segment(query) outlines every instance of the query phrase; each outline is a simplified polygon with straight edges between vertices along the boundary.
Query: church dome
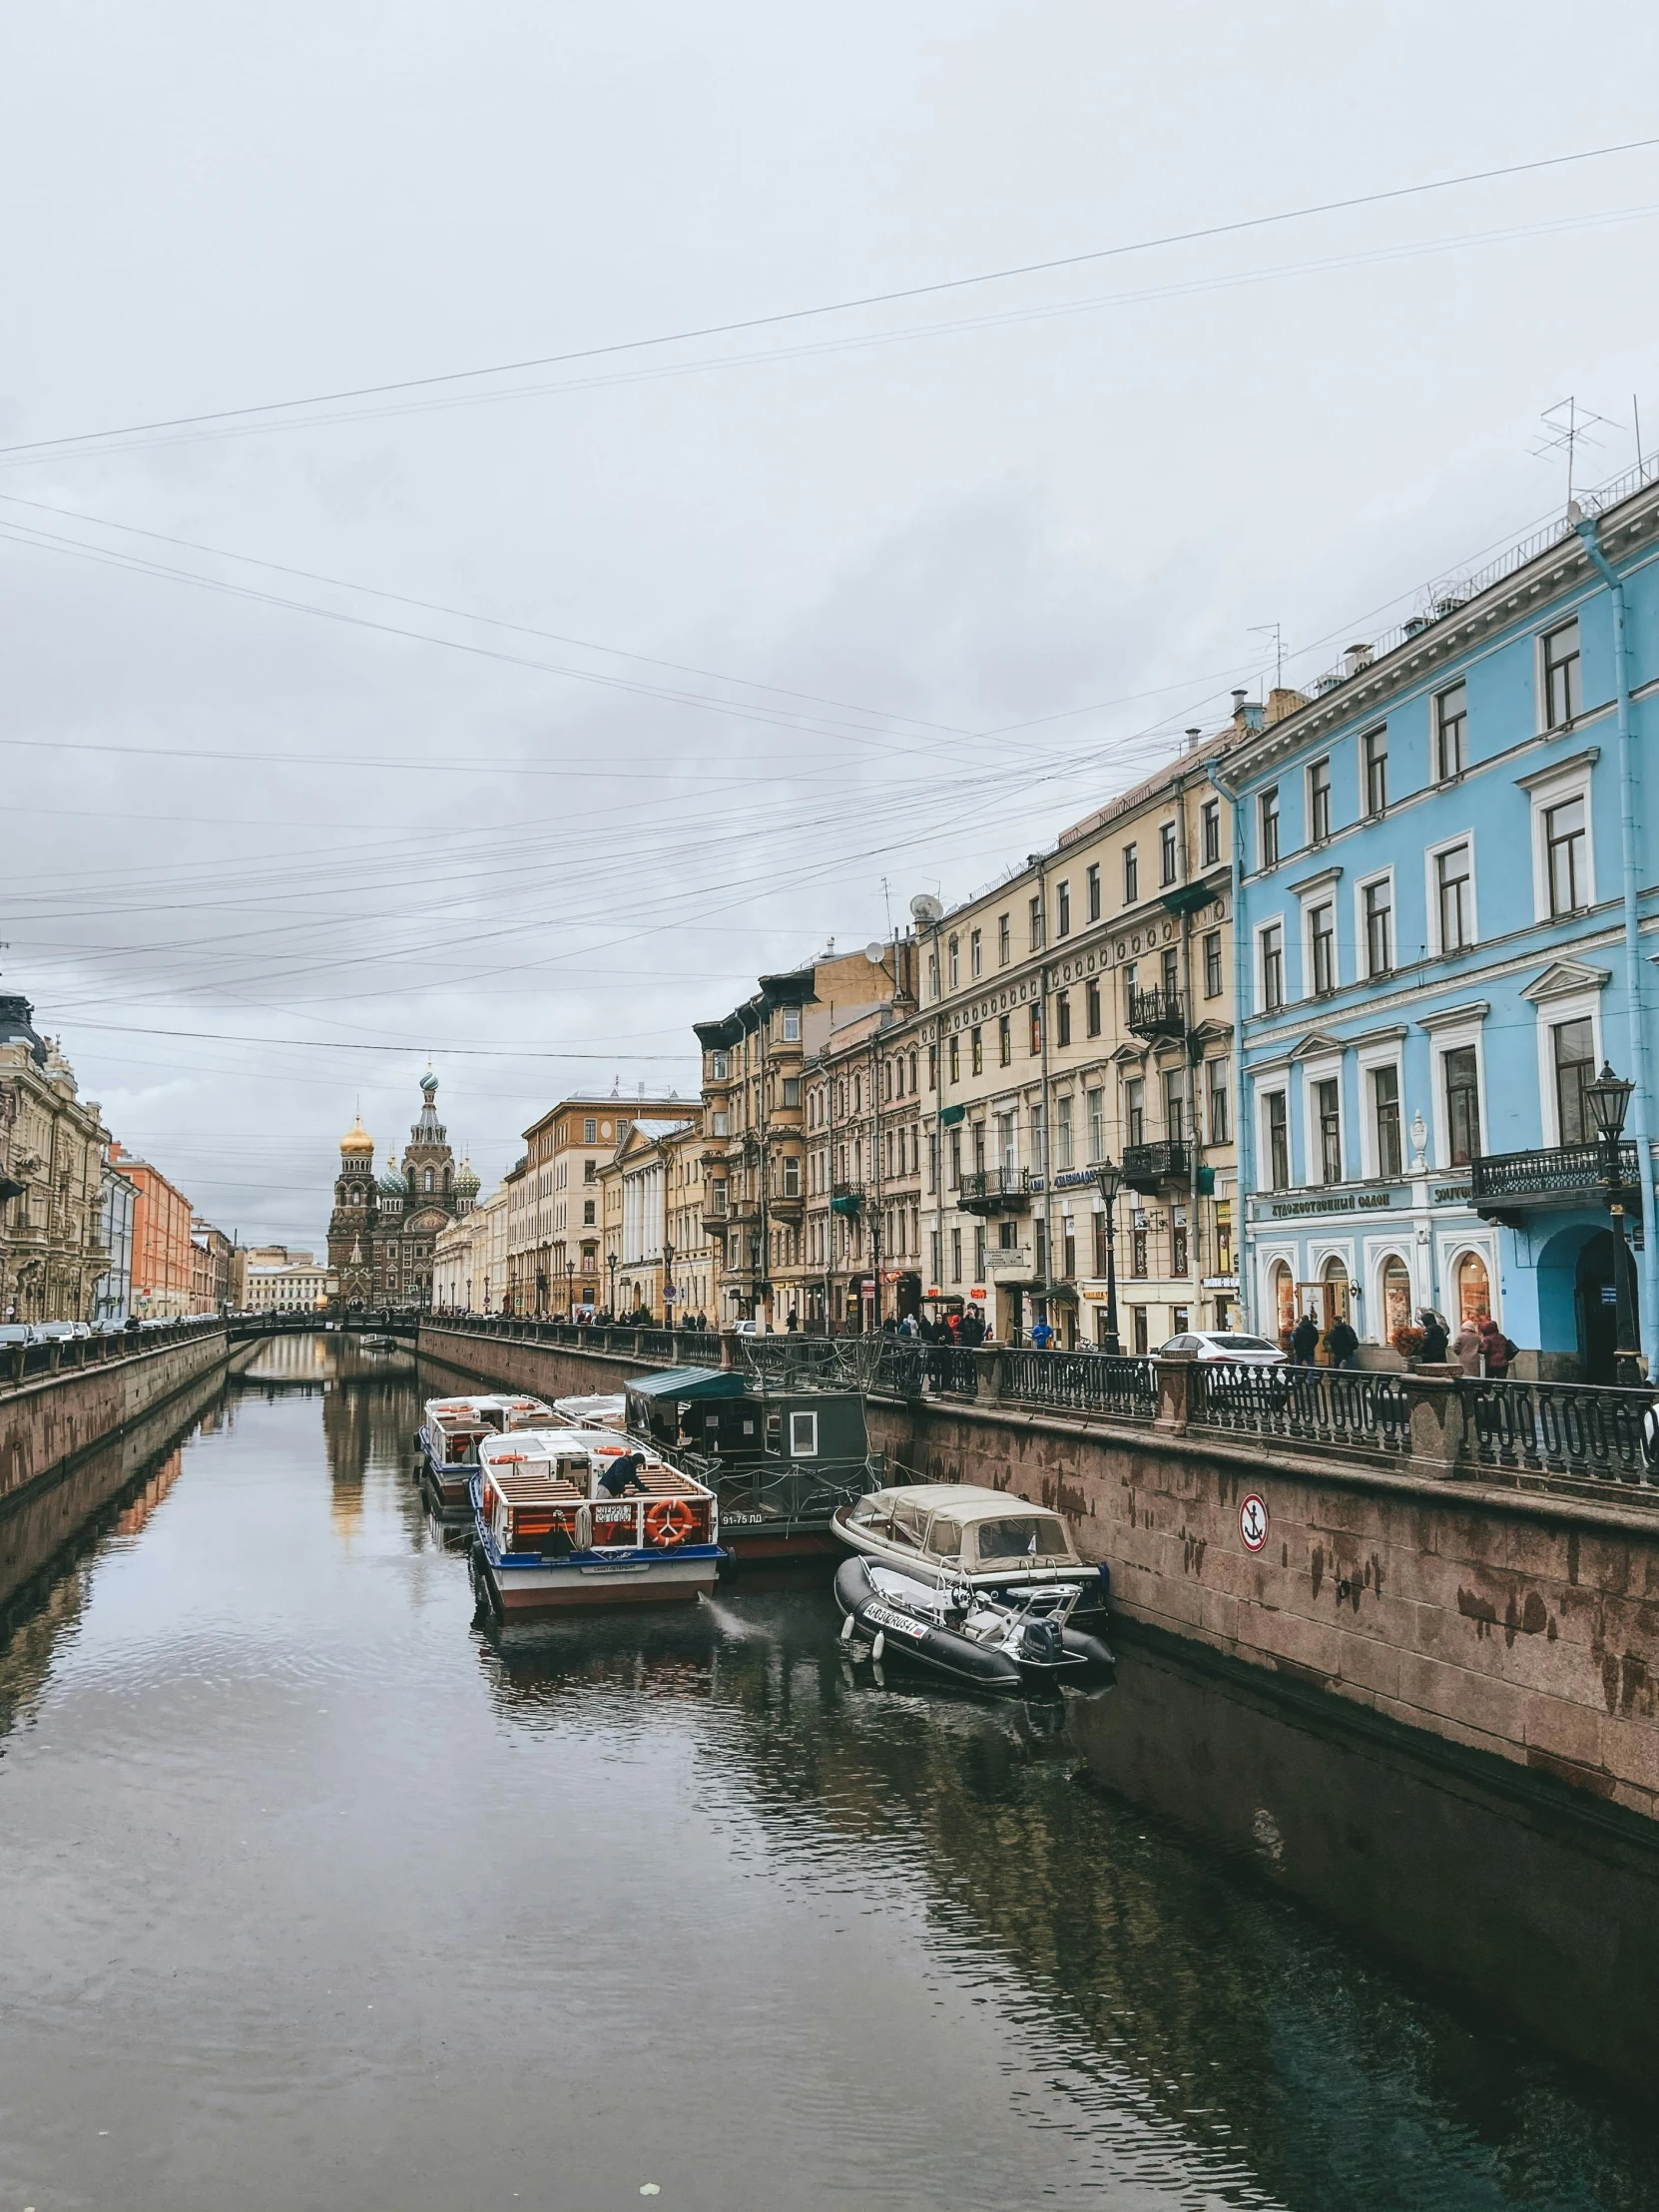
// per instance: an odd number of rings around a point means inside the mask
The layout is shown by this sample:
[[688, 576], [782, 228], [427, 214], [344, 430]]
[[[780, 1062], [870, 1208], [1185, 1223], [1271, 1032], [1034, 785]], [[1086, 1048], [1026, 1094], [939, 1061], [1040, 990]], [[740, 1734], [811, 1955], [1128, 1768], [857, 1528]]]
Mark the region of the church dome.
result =
[[385, 1168], [377, 1179], [377, 1186], [380, 1192], [389, 1198], [400, 1198], [405, 1195], [408, 1187], [405, 1178], [398, 1168], [394, 1157], [389, 1157]]
[[362, 1127], [359, 1116], [354, 1116], [353, 1124], [340, 1141], [339, 1149], [342, 1156], [359, 1155], [372, 1156], [373, 1140]]
[[480, 1178], [471, 1166], [469, 1159], [464, 1159], [454, 1176], [454, 1192], [457, 1197], [464, 1200], [476, 1199], [480, 1188]]

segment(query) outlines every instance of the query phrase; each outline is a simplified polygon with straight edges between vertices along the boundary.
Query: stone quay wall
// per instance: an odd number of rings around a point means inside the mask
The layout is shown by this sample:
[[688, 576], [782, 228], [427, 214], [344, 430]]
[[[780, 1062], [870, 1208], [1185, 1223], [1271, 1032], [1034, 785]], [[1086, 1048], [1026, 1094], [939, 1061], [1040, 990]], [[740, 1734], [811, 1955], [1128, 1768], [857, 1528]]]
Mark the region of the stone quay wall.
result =
[[225, 1367], [229, 1342], [223, 1329], [196, 1330], [160, 1345], [37, 1376], [0, 1388], [0, 1502], [10, 1498], [156, 1409], [204, 1376]]
[[[1160, 1419], [1138, 1424], [943, 1397], [870, 1397], [871, 1443], [909, 1476], [1000, 1486], [1063, 1511], [1085, 1558], [1109, 1563], [1118, 1616], [1276, 1673], [1455, 1745], [1495, 1756], [1653, 1818], [1659, 1816], [1659, 1506], [1622, 1501], [1617, 1484], [1588, 1495], [1547, 1494], [1436, 1467], [1432, 1449], [1391, 1462], [1188, 1426], [1180, 1363], [1168, 1363]], [[456, 1328], [421, 1331], [420, 1351], [463, 1374], [546, 1396], [612, 1388], [667, 1362], [495, 1339]], [[1253, 1496], [1265, 1511], [1260, 1548], [1247, 1546], [1241, 1512]]]

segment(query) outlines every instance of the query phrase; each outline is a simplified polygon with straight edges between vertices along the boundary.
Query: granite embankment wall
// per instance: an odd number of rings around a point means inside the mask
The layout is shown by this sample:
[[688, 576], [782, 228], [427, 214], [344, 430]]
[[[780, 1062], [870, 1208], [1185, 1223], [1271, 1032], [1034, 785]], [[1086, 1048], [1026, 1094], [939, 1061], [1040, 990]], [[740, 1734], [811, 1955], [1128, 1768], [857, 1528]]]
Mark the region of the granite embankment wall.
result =
[[[1340, 1698], [1452, 1744], [1491, 1754], [1650, 1817], [1659, 1817], [1659, 1511], [1609, 1494], [1556, 1495], [1333, 1454], [1301, 1454], [1288, 1442], [1064, 1416], [995, 1403], [871, 1398], [872, 1443], [920, 1478], [994, 1484], [1062, 1509], [1086, 1558], [1109, 1561], [1120, 1616]], [[421, 1331], [420, 1352], [467, 1376], [545, 1395], [620, 1388], [627, 1376], [665, 1364], [446, 1330]], [[1240, 1506], [1253, 1493], [1267, 1507], [1266, 1539], [1255, 1552], [1244, 1544]]]
[[162, 1405], [200, 1379], [224, 1368], [228, 1354], [227, 1334], [216, 1329], [96, 1364], [32, 1378], [0, 1388], [0, 1502], [10, 1498]]

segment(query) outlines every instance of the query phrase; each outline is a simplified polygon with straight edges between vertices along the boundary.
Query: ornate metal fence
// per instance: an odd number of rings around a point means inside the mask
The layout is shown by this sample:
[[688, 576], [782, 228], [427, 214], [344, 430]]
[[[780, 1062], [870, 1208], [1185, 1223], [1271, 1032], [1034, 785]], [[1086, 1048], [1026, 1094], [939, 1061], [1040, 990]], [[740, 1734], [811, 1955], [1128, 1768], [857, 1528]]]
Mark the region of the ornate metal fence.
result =
[[1644, 1452], [1644, 1420], [1655, 1400], [1648, 1390], [1472, 1378], [1458, 1384], [1468, 1416], [1463, 1451], [1480, 1466], [1534, 1475], [1565, 1474], [1617, 1482], [1653, 1491], [1659, 1487]]
[[1297, 1367], [1241, 1366], [1205, 1362], [1195, 1365], [1190, 1378], [1189, 1419], [1223, 1429], [1325, 1444], [1345, 1444], [1373, 1451], [1403, 1452], [1409, 1437], [1409, 1403], [1396, 1376], [1379, 1373]]
[[1000, 1396], [1009, 1400], [1136, 1419], [1152, 1419], [1158, 1411], [1157, 1364], [1150, 1358], [1122, 1358], [1099, 1352], [1062, 1353], [1028, 1350], [1003, 1352], [1000, 1362]]

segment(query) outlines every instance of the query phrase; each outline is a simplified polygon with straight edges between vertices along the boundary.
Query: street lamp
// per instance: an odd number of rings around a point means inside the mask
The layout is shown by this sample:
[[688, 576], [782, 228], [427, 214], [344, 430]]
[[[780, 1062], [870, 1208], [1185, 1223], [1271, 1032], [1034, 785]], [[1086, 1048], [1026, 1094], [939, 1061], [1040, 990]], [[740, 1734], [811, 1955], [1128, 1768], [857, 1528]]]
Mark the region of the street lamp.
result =
[[1621, 1170], [1620, 1141], [1635, 1083], [1616, 1076], [1606, 1061], [1598, 1078], [1584, 1087], [1583, 1095], [1601, 1139], [1608, 1208], [1613, 1222], [1616, 1328], [1615, 1379], [1623, 1386], [1640, 1387], [1643, 1380], [1630, 1287], [1625, 1225], [1625, 1186]]
[[613, 1250], [608, 1256], [607, 1260], [610, 1276], [610, 1301], [609, 1310], [612, 1321], [616, 1321], [616, 1280], [619, 1261], [619, 1254]]
[[574, 1321], [574, 1283], [575, 1265], [574, 1260], [566, 1258], [565, 1269], [567, 1280], [567, 1324]]
[[1105, 1159], [1094, 1168], [1094, 1177], [1105, 1207], [1107, 1254], [1106, 1352], [1112, 1356], [1120, 1356], [1115, 1265], [1115, 1200], [1122, 1185], [1122, 1172], [1119, 1165]]
[[675, 1320], [674, 1310], [676, 1298], [673, 1276], [674, 1263], [676, 1255], [674, 1244], [665, 1238], [663, 1246], [664, 1260], [664, 1325], [672, 1328]]

